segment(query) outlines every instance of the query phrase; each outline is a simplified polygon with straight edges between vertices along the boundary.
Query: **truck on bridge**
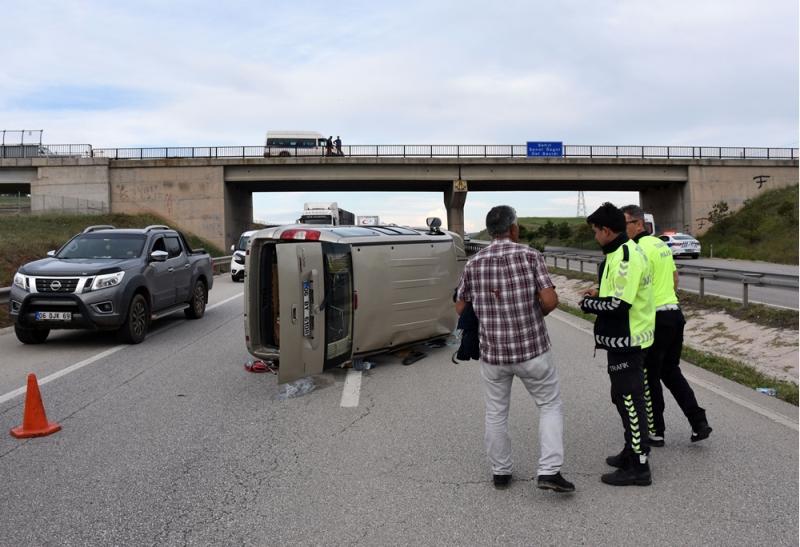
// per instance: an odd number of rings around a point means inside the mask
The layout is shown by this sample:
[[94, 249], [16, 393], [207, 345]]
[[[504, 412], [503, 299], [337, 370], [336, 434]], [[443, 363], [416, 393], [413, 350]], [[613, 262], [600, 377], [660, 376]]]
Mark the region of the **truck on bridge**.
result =
[[342, 225], [355, 225], [355, 215], [349, 211], [339, 208], [337, 202], [326, 202], [324, 203], [305, 203], [303, 214], [298, 220], [298, 224]]

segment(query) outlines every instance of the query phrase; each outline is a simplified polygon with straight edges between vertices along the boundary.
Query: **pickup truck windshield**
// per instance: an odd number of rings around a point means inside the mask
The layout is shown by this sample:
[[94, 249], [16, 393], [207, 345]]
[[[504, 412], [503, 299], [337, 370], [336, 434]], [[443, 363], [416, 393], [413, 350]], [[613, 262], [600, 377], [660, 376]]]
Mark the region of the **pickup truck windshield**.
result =
[[146, 238], [146, 236], [137, 234], [94, 234], [90, 233], [76, 237], [66, 244], [55, 256], [61, 259], [122, 259], [140, 257]]
[[240, 238], [236, 247], [237, 250], [241, 250], [242, 251], [246, 250], [247, 244], [250, 239], [250, 238], [249, 234], [248, 236], [242, 235]]

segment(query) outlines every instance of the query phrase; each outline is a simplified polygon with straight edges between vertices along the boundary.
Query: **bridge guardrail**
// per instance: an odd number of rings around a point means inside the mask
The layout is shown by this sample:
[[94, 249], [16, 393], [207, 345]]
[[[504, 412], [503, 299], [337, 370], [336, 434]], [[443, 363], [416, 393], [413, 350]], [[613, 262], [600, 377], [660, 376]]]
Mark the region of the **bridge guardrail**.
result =
[[[212, 270], [216, 276], [230, 271], [230, 263], [232, 255], [227, 256], [217, 257], [212, 257]], [[8, 304], [11, 287], [2, 287], [0, 290], [0, 305]]]
[[[90, 148], [89, 152], [94, 157], [135, 160], [182, 158], [235, 158], [276, 157], [280, 155], [315, 157], [401, 157], [405, 158], [424, 157], [486, 158], [491, 157], [503, 157], [522, 158], [527, 157], [527, 145], [447, 145], [425, 144], [389, 144], [385, 145], [346, 145], [342, 147], [342, 153], [329, 155], [324, 148], [305, 149], [301, 148], [289, 149], [282, 147], [277, 148], [262, 146], [149, 147], [145, 148]], [[563, 158], [635, 158], [688, 159], [729, 159], [792, 160], [800, 158], [797, 148], [677, 146], [581, 145], [563, 145]]]
[[[798, 275], [788, 274], [778, 274], [738, 270], [727, 268], [713, 268], [676, 264], [678, 271], [683, 275], [697, 276], [699, 280], [699, 297], [705, 297], [705, 279], [732, 281], [739, 281], [742, 285], [742, 302], [745, 307], [749, 304], [749, 286], [753, 285], [770, 287], [799, 288]], [[565, 259], [566, 269], [570, 269], [570, 261], [579, 261], [579, 271], [584, 272], [584, 263], [590, 263], [595, 265], [594, 271], [596, 275], [598, 266], [602, 262], [602, 258], [594, 255], [583, 255], [575, 253], [554, 252], [544, 252], [545, 259], [551, 258], [554, 267], [558, 267], [558, 258]]]

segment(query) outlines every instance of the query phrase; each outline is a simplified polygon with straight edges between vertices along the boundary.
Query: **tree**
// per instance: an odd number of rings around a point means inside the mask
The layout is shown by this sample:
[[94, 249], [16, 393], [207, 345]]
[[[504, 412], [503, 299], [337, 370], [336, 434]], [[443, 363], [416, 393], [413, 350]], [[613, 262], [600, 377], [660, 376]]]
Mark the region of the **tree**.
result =
[[723, 201], [719, 201], [713, 205], [707, 217], [709, 221], [713, 224], [717, 224], [722, 220], [730, 216], [732, 213], [729, 209], [727, 202]]
[[567, 240], [572, 236], [572, 231], [568, 223], [564, 221], [558, 224], [557, 229], [557, 233], [558, 239], [563, 240]]
[[542, 236], [549, 239], [555, 239], [558, 235], [558, 230], [555, 224], [549, 219], [546, 223], [539, 228], [538, 235]]

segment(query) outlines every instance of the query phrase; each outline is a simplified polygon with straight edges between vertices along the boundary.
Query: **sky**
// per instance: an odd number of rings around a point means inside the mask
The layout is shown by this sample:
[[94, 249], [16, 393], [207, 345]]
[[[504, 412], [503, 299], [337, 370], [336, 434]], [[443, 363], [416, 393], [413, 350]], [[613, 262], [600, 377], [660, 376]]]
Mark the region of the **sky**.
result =
[[[796, 0], [617, 0], [508, 1], [491, 3], [468, 0], [384, 2], [161, 1], [39, 1], [3, 3], [0, 33], [4, 54], [0, 69], [0, 129], [43, 129], [44, 144], [85, 143], [97, 148], [185, 146], [263, 145], [267, 130], [294, 129], [341, 135], [344, 144], [523, 144], [528, 141], [560, 141], [566, 144], [798, 147], [798, 4]], [[421, 226], [426, 216], [446, 217], [440, 193], [362, 193], [316, 194], [255, 194], [254, 219], [270, 222], [292, 222], [299, 216], [304, 201], [333, 201], [358, 215], [379, 215], [382, 221]], [[465, 222], [468, 233], [480, 230], [489, 207], [502, 203], [514, 204], [520, 216], [576, 216], [577, 192], [473, 192], [466, 197]], [[637, 193], [585, 192], [589, 212], [603, 202], [638, 203]]]

